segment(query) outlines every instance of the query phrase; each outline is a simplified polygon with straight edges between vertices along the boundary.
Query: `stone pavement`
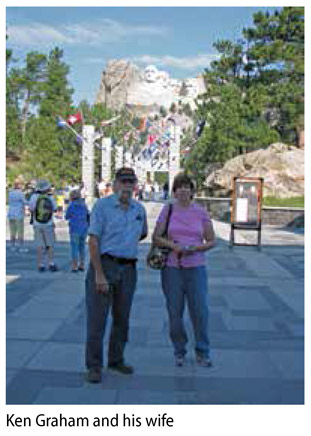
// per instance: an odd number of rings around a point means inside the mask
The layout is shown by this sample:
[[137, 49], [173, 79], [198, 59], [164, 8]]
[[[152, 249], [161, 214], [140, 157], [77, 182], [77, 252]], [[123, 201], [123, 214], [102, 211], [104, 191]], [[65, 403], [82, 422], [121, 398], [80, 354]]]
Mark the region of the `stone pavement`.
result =
[[[32, 244], [32, 230], [27, 224], [26, 233], [30, 253], [14, 253], [7, 249], [7, 346], [6, 350], [7, 368], [7, 404], [304, 404], [304, 234], [270, 227], [263, 228], [261, 253], [255, 247], [235, 247], [232, 251], [228, 247], [229, 225], [214, 221], [218, 244], [207, 256], [209, 272], [210, 335], [214, 368], [201, 368], [196, 366], [192, 345], [193, 341], [188, 314], [186, 314], [186, 326], [189, 333], [189, 349], [187, 367], [174, 368], [172, 348], [169, 340], [166, 310], [160, 287], [159, 273], [146, 268], [144, 260], [149, 247], [150, 239], [139, 247], [139, 282], [132, 309], [130, 328], [130, 340], [126, 350], [126, 360], [135, 366], [135, 374], [130, 376], [119, 375], [106, 370], [102, 384], [89, 386], [84, 380], [84, 349], [85, 333], [84, 274], [73, 275], [70, 270], [67, 223], [57, 222], [56, 256], [60, 271], [56, 273], [36, 272], [35, 249]], [[152, 230], [161, 203], [147, 203], [149, 223]], [[253, 235], [241, 233], [240, 238], [250, 240]], [[108, 327], [105, 342], [109, 332]]]

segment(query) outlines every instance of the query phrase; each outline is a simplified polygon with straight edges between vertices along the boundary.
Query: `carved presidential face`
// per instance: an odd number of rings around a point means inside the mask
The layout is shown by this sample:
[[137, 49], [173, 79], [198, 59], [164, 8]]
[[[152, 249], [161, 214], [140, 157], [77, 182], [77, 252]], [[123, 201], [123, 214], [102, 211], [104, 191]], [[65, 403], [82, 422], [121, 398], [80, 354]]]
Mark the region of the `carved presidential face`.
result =
[[158, 78], [161, 83], [163, 87], [167, 87], [169, 83], [170, 79], [169, 74], [167, 72], [163, 71], [159, 71], [158, 74]]
[[179, 80], [175, 79], [170, 79], [169, 83], [169, 87], [173, 92], [174, 94], [178, 94], [180, 90], [181, 86], [181, 84]]
[[150, 65], [146, 67], [143, 73], [143, 78], [146, 82], [151, 83], [153, 83], [157, 81], [158, 77], [158, 71], [156, 67], [152, 65]]

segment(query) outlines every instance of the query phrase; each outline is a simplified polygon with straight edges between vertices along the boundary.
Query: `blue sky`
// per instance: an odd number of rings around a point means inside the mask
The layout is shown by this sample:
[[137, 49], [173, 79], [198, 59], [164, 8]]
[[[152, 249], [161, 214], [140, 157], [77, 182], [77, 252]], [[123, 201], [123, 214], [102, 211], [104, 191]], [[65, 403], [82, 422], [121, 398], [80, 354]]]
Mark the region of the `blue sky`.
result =
[[202, 72], [215, 57], [216, 53], [212, 43], [219, 39], [235, 40], [241, 36], [242, 29], [252, 25], [252, 15], [256, 10], [272, 11], [277, 8], [257, 7], [174, 7], [167, 8], [151, 7], [6, 7], [8, 38], [7, 46], [13, 49], [14, 57], [23, 60], [27, 52], [34, 50], [46, 54], [56, 45], [64, 50], [64, 60], [70, 67], [71, 71], [69, 77], [70, 82], [75, 91], [73, 99], [75, 104], [84, 99], [93, 104], [100, 83], [101, 73], [105, 67], [107, 60], [114, 58], [127, 58], [141, 67], [154, 63], [159, 69], [168, 71], [172, 77], [180, 78], [193, 77]]

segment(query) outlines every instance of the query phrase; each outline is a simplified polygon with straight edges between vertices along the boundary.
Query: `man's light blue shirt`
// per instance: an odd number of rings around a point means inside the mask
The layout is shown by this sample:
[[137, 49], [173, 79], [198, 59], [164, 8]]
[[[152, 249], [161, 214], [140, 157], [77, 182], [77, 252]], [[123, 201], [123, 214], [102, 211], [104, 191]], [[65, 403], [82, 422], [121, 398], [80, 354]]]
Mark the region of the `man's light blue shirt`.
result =
[[98, 237], [100, 242], [100, 253], [103, 254], [107, 253], [117, 257], [133, 259], [137, 258], [138, 243], [142, 236], [147, 234], [147, 222], [145, 209], [140, 203], [133, 199], [131, 199], [127, 210], [122, 209], [117, 194], [97, 200], [92, 211], [90, 220], [89, 235], [94, 235]]

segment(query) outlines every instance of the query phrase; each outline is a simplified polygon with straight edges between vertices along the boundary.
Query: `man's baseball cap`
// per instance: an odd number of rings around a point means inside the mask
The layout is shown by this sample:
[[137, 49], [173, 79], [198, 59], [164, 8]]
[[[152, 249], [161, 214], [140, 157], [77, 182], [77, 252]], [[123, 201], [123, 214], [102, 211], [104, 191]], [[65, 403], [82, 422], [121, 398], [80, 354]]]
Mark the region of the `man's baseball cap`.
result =
[[127, 180], [135, 182], [137, 181], [137, 177], [133, 169], [128, 167], [121, 167], [116, 173], [116, 179], [122, 181]]

